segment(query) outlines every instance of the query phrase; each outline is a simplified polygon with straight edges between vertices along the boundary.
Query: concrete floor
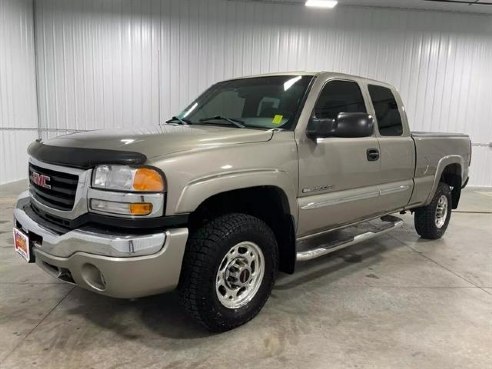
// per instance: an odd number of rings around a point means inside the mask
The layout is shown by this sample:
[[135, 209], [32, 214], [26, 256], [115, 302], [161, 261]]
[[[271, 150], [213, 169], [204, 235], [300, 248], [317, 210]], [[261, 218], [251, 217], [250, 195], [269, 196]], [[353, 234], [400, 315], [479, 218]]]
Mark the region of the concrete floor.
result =
[[301, 266], [297, 275], [281, 275], [267, 305], [257, 318], [245, 326], [225, 334], [212, 335], [195, 326], [180, 309], [175, 295], [171, 294], [130, 301], [107, 298], [58, 282], [34, 266], [25, 264], [12, 250], [11, 217], [15, 196], [24, 185], [0, 186], [0, 368], [148, 368], [300, 368], [492, 368], [492, 191], [466, 191], [459, 212], [455, 212], [445, 238], [433, 242], [420, 240], [414, 230], [412, 216], [404, 215], [406, 225], [393, 233]]

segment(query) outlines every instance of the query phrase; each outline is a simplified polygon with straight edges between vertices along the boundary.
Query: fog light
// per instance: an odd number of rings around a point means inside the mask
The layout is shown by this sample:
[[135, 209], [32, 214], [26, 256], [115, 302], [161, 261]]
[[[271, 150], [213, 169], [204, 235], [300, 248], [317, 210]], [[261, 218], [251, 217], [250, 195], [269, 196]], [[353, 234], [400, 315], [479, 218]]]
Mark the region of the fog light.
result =
[[142, 216], [151, 214], [153, 207], [151, 203], [126, 203], [110, 201], [103, 200], [97, 199], [91, 199], [90, 204], [90, 208], [95, 211], [108, 213], [113, 214], [131, 215]]

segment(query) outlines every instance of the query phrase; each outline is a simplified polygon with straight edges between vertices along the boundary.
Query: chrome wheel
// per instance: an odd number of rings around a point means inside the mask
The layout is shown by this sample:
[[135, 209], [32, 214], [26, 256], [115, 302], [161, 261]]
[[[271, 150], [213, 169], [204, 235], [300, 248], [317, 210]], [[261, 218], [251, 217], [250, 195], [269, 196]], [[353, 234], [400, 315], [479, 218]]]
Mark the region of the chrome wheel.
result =
[[435, 224], [437, 228], [442, 228], [445, 223], [447, 218], [448, 208], [448, 201], [447, 196], [443, 195], [439, 198], [437, 205], [435, 215]]
[[244, 306], [253, 299], [260, 287], [263, 280], [265, 268], [265, 262], [263, 253], [259, 246], [252, 242], [246, 241], [237, 244], [231, 248], [221, 261], [216, 278], [216, 290], [217, 296], [222, 305], [230, 309], [236, 309]]

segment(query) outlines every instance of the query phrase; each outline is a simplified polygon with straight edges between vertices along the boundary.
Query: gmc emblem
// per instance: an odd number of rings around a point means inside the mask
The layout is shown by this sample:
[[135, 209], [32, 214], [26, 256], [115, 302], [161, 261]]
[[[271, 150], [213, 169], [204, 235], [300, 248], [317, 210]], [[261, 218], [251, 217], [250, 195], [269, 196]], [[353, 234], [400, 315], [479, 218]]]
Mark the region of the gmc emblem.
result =
[[31, 179], [34, 184], [40, 187], [48, 189], [51, 189], [51, 185], [49, 184], [50, 180], [50, 177], [45, 175], [43, 175], [33, 171], [31, 175]]

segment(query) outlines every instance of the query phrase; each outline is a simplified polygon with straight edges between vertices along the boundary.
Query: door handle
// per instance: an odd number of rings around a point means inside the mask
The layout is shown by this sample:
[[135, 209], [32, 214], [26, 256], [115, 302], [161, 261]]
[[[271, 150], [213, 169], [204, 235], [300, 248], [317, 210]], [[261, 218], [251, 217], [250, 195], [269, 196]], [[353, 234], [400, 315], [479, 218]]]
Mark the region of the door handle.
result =
[[370, 161], [375, 161], [379, 160], [380, 154], [378, 149], [371, 148], [373, 149], [367, 149], [367, 160]]

